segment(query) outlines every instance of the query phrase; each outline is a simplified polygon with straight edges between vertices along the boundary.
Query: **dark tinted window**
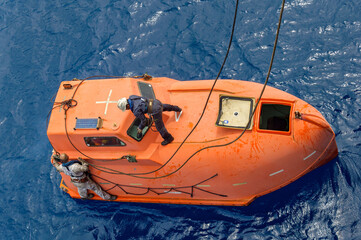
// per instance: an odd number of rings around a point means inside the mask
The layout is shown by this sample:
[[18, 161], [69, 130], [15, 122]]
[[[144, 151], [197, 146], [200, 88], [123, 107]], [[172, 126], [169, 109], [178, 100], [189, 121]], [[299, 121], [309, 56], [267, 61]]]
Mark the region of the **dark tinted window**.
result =
[[126, 144], [116, 137], [84, 137], [85, 142], [87, 146], [92, 147], [117, 146], [126, 146], [124, 145]]
[[289, 122], [290, 112], [291, 106], [286, 105], [274, 104], [262, 104], [260, 118], [260, 123], [259, 128], [262, 129], [280, 131], [284, 131], [288, 132], [289, 130]]

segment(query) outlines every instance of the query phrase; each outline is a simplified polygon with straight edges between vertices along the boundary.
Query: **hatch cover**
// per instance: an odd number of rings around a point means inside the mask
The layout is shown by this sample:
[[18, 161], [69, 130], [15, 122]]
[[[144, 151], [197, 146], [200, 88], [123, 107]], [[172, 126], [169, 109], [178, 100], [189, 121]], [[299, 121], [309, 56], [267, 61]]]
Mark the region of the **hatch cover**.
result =
[[138, 83], [138, 87], [140, 92], [143, 98], [144, 97], [148, 99], [156, 99], [152, 85], [148, 83], [139, 81], [136, 83]]
[[[220, 101], [218, 117], [216, 124], [217, 126], [231, 128], [240, 128], [244, 129], [247, 125], [253, 109], [254, 103], [254, 98], [248, 98], [220, 95]], [[251, 123], [248, 129], [252, 129], [253, 121]]]

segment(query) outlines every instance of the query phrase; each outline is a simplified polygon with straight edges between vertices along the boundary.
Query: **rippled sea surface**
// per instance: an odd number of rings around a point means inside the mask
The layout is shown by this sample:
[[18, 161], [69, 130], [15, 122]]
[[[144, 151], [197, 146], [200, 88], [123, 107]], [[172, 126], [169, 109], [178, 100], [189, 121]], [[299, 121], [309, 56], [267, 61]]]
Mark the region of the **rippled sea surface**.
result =
[[[74, 200], [59, 189], [60, 176], [49, 162], [51, 148], [46, 135], [46, 117], [52, 106], [50, 101], [61, 81], [97, 75], [139, 75], [146, 73], [155, 76], [166, 76], [180, 80], [215, 79], [226, 52], [231, 30], [236, 0], [162, 0], [122, 1], [100, 0], [95, 1], [53, 0], [5, 0], [0, 3], [0, 239], [361, 239], [361, 78], [361, 0], [287, 0], [275, 59], [269, 84], [307, 101], [321, 112], [334, 129], [339, 150], [339, 157], [284, 188], [258, 199], [247, 207], [190, 206], [102, 202]], [[281, 1], [245, 0], [240, 2], [234, 39], [230, 54], [220, 78], [240, 79], [263, 83], [267, 73], [276, 31]]]

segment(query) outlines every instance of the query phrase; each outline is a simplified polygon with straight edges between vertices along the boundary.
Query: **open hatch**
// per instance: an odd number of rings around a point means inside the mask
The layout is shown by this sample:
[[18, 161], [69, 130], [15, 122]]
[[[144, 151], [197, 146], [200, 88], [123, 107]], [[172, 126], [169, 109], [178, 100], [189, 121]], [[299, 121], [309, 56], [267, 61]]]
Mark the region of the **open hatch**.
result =
[[[219, 111], [217, 120], [216, 125], [222, 127], [242, 129], [246, 128], [252, 113], [254, 105], [254, 98], [248, 98], [238, 97], [232, 96], [220, 95], [219, 107]], [[253, 123], [252, 120], [247, 129], [252, 129]]]
[[290, 132], [290, 115], [291, 107], [290, 105], [273, 103], [262, 103], [260, 116], [259, 127], [260, 130], [281, 131], [282, 132]]

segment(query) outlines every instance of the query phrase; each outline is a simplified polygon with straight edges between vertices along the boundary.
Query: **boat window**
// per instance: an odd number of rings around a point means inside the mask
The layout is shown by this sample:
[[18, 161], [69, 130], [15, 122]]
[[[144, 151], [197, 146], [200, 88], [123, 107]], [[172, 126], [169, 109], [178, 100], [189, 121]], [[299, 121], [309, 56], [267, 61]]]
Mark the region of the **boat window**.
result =
[[261, 129], [279, 131], [283, 131], [288, 132], [289, 130], [290, 114], [291, 106], [287, 105], [275, 104], [262, 104], [260, 118], [259, 128]]
[[122, 141], [116, 137], [84, 137], [85, 142], [88, 147], [104, 147], [121, 146], [125, 146], [126, 144]]

